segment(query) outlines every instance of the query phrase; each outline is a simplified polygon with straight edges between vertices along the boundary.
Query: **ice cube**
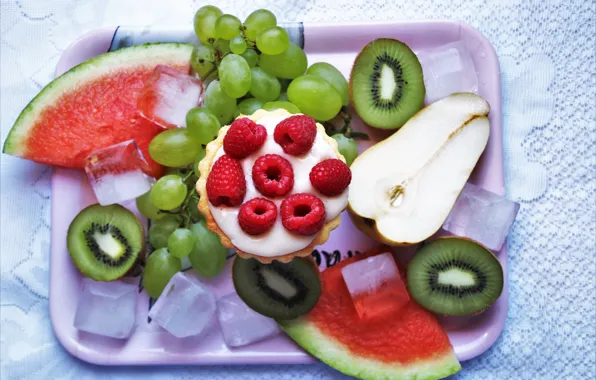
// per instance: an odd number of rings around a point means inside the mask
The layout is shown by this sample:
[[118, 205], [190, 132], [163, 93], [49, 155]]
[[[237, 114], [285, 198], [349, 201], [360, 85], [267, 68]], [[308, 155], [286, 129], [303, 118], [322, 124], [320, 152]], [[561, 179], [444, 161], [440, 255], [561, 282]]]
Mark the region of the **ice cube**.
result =
[[179, 272], [171, 278], [164, 290], [149, 312], [149, 316], [155, 324], [156, 323], [177, 338], [183, 338], [200, 334], [213, 318], [216, 308], [216, 301], [214, 296], [211, 291], [196, 278], [183, 272]]
[[203, 83], [198, 79], [186, 74], [164, 65], [158, 65], [150, 77], [145, 84], [139, 95], [137, 102], [137, 107], [140, 114], [147, 119], [165, 128], [186, 127], [186, 115], [189, 110], [200, 105], [202, 101], [203, 93]]
[[238, 295], [234, 292], [222, 298], [218, 302], [218, 319], [223, 332], [224, 339], [227, 345], [231, 347], [237, 347], [246, 345], [272, 337], [278, 334], [280, 331], [278, 324], [272, 319], [264, 316], [258, 313], [247, 306]]
[[478, 80], [473, 60], [469, 52], [462, 41], [458, 41], [437, 47], [431, 50], [419, 52], [418, 57], [422, 66], [426, 91], [426, 102], [431, 103], [456, 92], [471, 92], [476, 93], [478, 90]]
[[476, 241], [494, 251], [499, 251], [503, 245], [520, 207], [519, 203], [512, 201], [467, 182], [443, 225], [443, 229], [452, 234], [469, 238]]
[[135, 321], [135, 314], [138, 292], [138, 286], [120, 281], [104, 282], [97, 282], [88, 278], [84, 278], [82, 291], [79, 297], [75, 316], [74, 325], [77, 329], [91, 333], [120, 339], [127, 338], [131, 335]]
[[97, 150], [88, 155], [85, 160], [85, 170], [98, 201], [102, 205], [106, 205], [124, 202], [137, 197], [149, 191], [155, 179], [144, 174], [148, 165], [134, 140], [130, 140]]
[[374, 318], [396, 312], [406, 305], [410, 299], [409, 294], [399, 272], [391, 253], [385, 253], [357, 261], [342, 268], [342, 275], [352, 298], [353, 303], [360, 318], [365, 319]]

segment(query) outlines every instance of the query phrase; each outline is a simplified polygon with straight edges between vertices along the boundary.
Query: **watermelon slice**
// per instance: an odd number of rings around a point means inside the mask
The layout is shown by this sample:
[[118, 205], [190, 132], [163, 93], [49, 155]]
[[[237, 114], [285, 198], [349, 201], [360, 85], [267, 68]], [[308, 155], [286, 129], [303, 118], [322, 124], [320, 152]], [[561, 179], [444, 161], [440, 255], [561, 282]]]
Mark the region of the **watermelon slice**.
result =
[[149, 174], [158, 177], [164, 169], [152, 160], [148, 153], [148, 143], [163, 129], [139, 115], [136, 107], [137, 97], [145, 82], [158, 64], [167, 65], [183, 72], [189, 72], [192, 45], [176, 43], [162, 43], [135, 46], [100, 55], [80, 64], [57, 78], [43, 89], [21, 112], [4, 145], [3, 152], [15, 156], [50, 165], [74, 168], [83, 168], [85, 156], [94, 150], [132, 139], [136, 141], [150, 165]]
[[[433, 315], [412, 301], [398, 312], [390, 317], [372, 322], [360, 320], [354, 307], [349, 293], [341, 274], [341, 268], [352, 262], [377, 253], [373, 252], [364, 255], [359, 255], [326, 270], [321, 274], [322, 294], [314, 309], [305, 316], [293, 321], [278, 321], [282, 327], [293, 340], [318, 359], [346, 374], [363, 379], [438, 379], [457, 373], [461, 368], [447, 336]], [[405, 277], [405, 271], [400, 267], [401, 274]]]

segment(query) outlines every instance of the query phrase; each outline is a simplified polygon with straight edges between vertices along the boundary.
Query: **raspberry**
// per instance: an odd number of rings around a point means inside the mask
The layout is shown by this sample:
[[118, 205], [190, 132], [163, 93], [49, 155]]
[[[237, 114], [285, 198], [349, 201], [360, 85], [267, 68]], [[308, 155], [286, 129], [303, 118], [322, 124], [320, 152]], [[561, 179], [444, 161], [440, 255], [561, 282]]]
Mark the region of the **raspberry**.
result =
[[265, 141], [267, 136], [267, 132], [264, 126], [257, 124], [248, 118], [241, 118], [234, 121], [231, 125], [224, 138], [223, 146], [226, 154], [235, 159], [241, 159], [246, 157], [259, 149]]
[[335, 196], [340, 194], [347, 188], [351, 181], [351, 172], [349, 168], [345, 163], [338, 159], [328, 159], [319, 163], [312, 168], [309, 176], [312, 186], [323, 194], [329, 196]]
[[222, 156], [214, 163], [207, 179], [206, 188], [209, 201], [215, 206], [225, 205], [233, 207], [242, 204], [246, 191], [246, 182], [241, 164], [227, 155]]
[[322, 229], [326, 219], [326, 214], [324, 205], [320, 199], [313, 195], [304, 193], [300, 193], [289, 196], [282, 203], [280, 209], [283, 226], [288, 230], [299, 235], [312, 235]]
[[264, 195], [270, 197], [276, 197], [283, 196], [293, 189], [294, 181], [294, 171], [289, 161], [281, 156], [274, 154], [267, 154], [257, 159], [254, 164], [252, 170], [252, 177], [256, 188]]
[[288, 118], [280, 122], [276, 127], [274, 131], [274, 139], [282, 148], [285, 153], [296, 156], [302, 155], [308, 152], [311, 148], [316, 137], [317, 129], [315, 121], [311, 118], [305, 115], [297, 115]]
[[258, 235], [267, 232], [273, 225], [277, 217], [277, 206], [271, 201], [264, 198], [255, 198], [242, 205], [242, 206], [238, 215], [238, 222], [243, 231], [251, 235]]

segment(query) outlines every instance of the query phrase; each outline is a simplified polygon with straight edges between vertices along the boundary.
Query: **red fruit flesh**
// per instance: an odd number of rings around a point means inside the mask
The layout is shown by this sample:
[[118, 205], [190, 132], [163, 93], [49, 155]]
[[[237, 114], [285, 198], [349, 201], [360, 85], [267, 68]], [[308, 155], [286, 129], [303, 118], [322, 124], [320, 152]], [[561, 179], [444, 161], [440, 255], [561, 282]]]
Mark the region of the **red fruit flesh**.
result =
[[[26, 152], [23, 157], [42, 163], [64, 167], [83, 168], [85, 157], [95, 150], [129, 140], [135, 140], [149, 165], [148, 174], [157, 177], [163, 175], [163, 167], [152, 160], [148, 152], [148, 146], [153, 137], [163, 131], [161, 127], [145, 119], [138, 114], [136, 105], [138, 94], [153, 71], [154, 67], [141, 67], [104, 76], [79, 88], [75, 92], [65, 94], [57, 100], [54, 106], [45, 108], [38, 120], [31, 130], [27, 143]], [[189, 72], [189, 65], [183, 65], [173, 67], [182, 72]]]
[[[338, 342], [354, 354], [388, 363], [400, 363], [404, 365], [451, 352], [452, 348], [447, 335], [443, 330], [433, 314], [425, 310], [412, 300], [392, 318], [384, 318], [362, 322], [355, 309], [351, 298], [342, 276], [341, 269], [347, 265], [378, 253], [378, 251], [356, 256], [326, 270], [321, 274], [322, 293], [315, 307], [305, 318], [316, 325], [322, 332]], [[398, 264], [401, 276], [405, 279], [405, 270]]]

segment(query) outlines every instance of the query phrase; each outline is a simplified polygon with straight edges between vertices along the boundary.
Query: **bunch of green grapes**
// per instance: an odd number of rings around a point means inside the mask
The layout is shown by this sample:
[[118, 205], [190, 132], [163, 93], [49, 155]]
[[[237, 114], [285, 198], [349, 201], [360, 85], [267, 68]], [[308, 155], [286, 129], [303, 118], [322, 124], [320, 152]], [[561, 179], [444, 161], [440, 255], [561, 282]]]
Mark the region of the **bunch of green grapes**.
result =
[[[349, 102], [348, 83], [340, 71], [330, 64], [321, 62], [308, 66], [306, 54], [300, 47], [292, 43], [287, 32], [277, 24], [277, 19], [273, 13], [264, 9], [259, 9], [251, 13], [243, 22], [233, 15], [225, 14], [216, 6], [209, 5], [199, 8], [194, 17], [194, 29], [200, 42], [193, 50], [191, 62], [194, 71], [208, 84], [203, 105], [215, 114], [221, 125], [225, 125], [240, 114], [249, 115], [260, 109], [271, 110], [282, 108], [292, 113], [304, 113], [321, 122], [326, 122], [343, 114]], [[340, 151], [350, 164], [357, 155], [357, 146], [350, 133], [345, 130], [333, 137], [338, 141]]]
[[221, 244], [217, 235], [207, 229], [203, 217], [198, 208], [199, 196], [194, 188], [199, 177], [198, 164], [205, 156], [205, 145], [216, 136], [221, 126], [217, 116], [207, 108], [199, 107], [189, 111], [187, 115], [187, 128], [178, 128], [167, 130], [154, 137], [149, 146], [149, 153], [152, 159], [166, 167], [165, 175], [157, 180], [150, 191], [136, 199], [136, 204], [139, 211], [151, 221], [148, 235], [149, 243], [154, 250], [147, 259], [143, 276], [144, 286], [150, 296], [157, 298], [171, 277], [182, 268], [181, 259], [187, 257], [195, 270], [204, 277], [213, 277], [220, 273], [225, 263], [226, 250]]

